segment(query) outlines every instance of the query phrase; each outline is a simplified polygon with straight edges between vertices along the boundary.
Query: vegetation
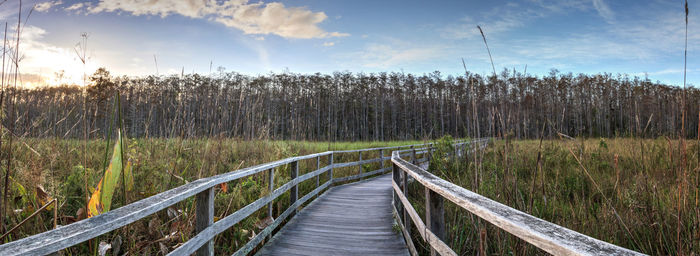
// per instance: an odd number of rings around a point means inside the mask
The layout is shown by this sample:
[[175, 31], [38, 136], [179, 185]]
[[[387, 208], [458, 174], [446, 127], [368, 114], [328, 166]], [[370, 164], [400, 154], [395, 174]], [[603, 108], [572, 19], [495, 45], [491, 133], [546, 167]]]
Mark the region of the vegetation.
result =
[[[511, 141], [505, 140], [498, 141], [484, 152], [481, 164], [482, 175], [476, 178], [478, 164], [471, 155], [454, 162], [442, 156], [447, 152], [452, 152], [448, 143], [442, 142], [434, 156], [430, 167], [432, 172], [449, 181], [524, 212], [595, 238], [650, 255], [689, 255], [700, 250], [700, 216], [698, 204], [700, 157], [700, 143], [688, 141], [686, 173], [681, 166], [681, 151], [679, 141], [662, 137], [655, 139], [630, 139], [624, 138], [572, 140], [547, 140], [542, 142], [535, 140]], [[488, 254], [545, 254], [538, 249], [478, 218], [451, 203], [446, 201], [447, 243], [460, 255], [476, 255], [482, 240]], [[414, 206], [423, 215], [423, 188], [415, 182], [410, 189]], [[482, 229], [486, 231], [486, 239], [480, 239]]]
[[[341, 150], [422, 143], [418, 141], [384, 142], [353, 142], [337, 143], [317, 142], [221, 139], [124, 139], [125, 147], [124, 158], [133, 161], [133, 191], [122, 192], [122, 183], [119, 178], [111, 202], [111, 208], [115, 209], [127, 203], [148, 197], [202, 177], [206, 177], [288, 157], [332, 150]], [[58, 225], [66, 225], [85, 217], [83, 210], [85, 206], [84, 171], [89, 175], [88, 188], [91, 194], [105, 173], [105, 150], [114, 148], [115, 144], [107, 146], [104, 140], [89, 140], [88, 145], [88, 168], [82, 168], [82, 140], [48, 138], [44, 139], [24, 138], [22, 143], [13, 143], [15, 174], [11, 178], [11, 197], [8, 214], [4, 220], [8, 230], [43, 205], [45, 194], [58, 200]], [[92, 241], [94, 250], [98, 242], [109, 242], [114, 248], [117, 238], [121, 241], [121, 250], [137, 255], [167, 251], [193, 236], [194, 212], [193, 198], [168, 209], [122, 229], [117, 230]], [[215, 214], [217, 219], [241, 208], [268, 193], [266, 175], [264, 173], [216, 187]], [[230, 254], [247, 242], [253, 232], [259, 232], [255, 224], [268, 216], [264, 208], [217, 237], [216, 254]], [[53, 209], [42, 212], [5, 238], [3, 242], [9, 242], [52, 229]], [[275, 173], [276, 188], [289, 180], [289, 171], [281, 167]], [[289, 200], [288, 195], [284, 195], [275, 201], [274, 216], [285, 210]], [[80, 255], [89, 253], [89, 242], [69, 249], [65, 252]], [[312, 160], [300, 162], [300, 175], [315, 169], [316, 161]], [[306, 194], [315, 187], [315, 178], [301, 184], [300, 195]], [[357, 161], [357, 154], [336, 154], [334, 161]], [[357, 173], [357, 167], [335, 170], [335, 178]], [[378, 169], [379, 162], [362, 166], [367, 170]], [[362, 155], [366, 159], [376, 155]], [[322, 158], [322, 164], [329, 159]], [[6, 143], [3, 150], [8, 150]]]
[[[109, 125], [110, 100], [117, 91], [122, 95], [122, 110], [127, 137], [191, 138], [208, 136], [252, 139], [348, 141], [353, 140], [395, 140], [437, 138], [447, 134], [457, 137], [497, 136], [511, 129], [516, 138], [537, 138], [543, 125], [547, 125], [545, 136], [555, 136], [557, 131], [573, 136], [596, 137], [643, 135], [650, 137], [665, 135], [676, 137], [682, 125], [682, 109], [687, 110], [685, 124], [688, 137], [696, 137], [700, 90], [691, 86], [686, 90], [687, 104], [681, 104], [683, 91], [680, 87], [655, 83], [647, 79], [610, 74], [588, 75], [561, 74], [554, 70], [548, 75], [537, 77], [527, 73], [505, 70], [496, 77], [469, 73], [462, 76], [445, 76], [438, 72], [421, 75], [397, 73], [364, 74], [343, 72], [307, 75], [290, 73], [272, 74], [253, 77], [232, 72], [209, 75], [153, 76], [137, 78], [113, 77], [103, 68], [90, 77], [86, 113], [91, 138], [100, 138]], [[83, 137], [83, 97], [81, 87], [67, 85], [32, 89], [17, 89], [16, 134], [34, 137], [79, 138]], [[4, 123], [7, 127], [10, 123], [6, 118]]]

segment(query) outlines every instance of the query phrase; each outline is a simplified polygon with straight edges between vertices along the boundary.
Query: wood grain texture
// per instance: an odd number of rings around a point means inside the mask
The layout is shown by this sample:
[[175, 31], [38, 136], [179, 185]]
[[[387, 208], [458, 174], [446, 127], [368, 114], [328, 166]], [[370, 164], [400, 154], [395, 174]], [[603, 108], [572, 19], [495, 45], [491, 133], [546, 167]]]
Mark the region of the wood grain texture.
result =
[[333, 187], [301, 211], [272, 238], [257, 255], [408, 255], [408, 249], [401, 235], [395, 232], [392, 227], [393, 220], [391, 202], [392, 198], [391, 179], [389, 175], [384, 175], [379, 177], [341, 186]]

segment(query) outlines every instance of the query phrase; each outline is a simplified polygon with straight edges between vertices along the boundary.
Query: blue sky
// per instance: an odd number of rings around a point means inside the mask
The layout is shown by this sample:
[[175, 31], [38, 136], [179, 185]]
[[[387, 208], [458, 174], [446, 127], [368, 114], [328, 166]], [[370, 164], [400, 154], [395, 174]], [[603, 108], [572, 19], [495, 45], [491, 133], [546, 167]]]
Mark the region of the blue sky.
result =
[[[297, 0], [289, 1], [205, 0], [112, 0], [82, 1], [68, 0], [32, 1], [26, 0], [24, 16], [32, 5], [37, 5], [22, 33], [22, 53], [21, 72], [26, 74], [26, 82], [35, 74], [56, 83], [56, 72], [64, 71], [64, 81], [77, 81], [85, 69], [88, 74], [101, 65], [117, 75], [178, 74], [183, 71], [207, 74], [219, 67], [247, 74], [263, 74], [271, 72], [328, 73], [335, 71], [370, 72], [393, 71], [422, 74], [438, 70], [444, 74], [461, 75], [463, 70], [460, 58], [464, 58], [470, 71], [482, 74], [491, 73], [491, 64], [476, 25], [481, 25], [487, 37], [496, 68], [500, 72], [505, 68], [523, 71], [526, 64], [528, 73], [542, 76], [554, 68], [565, 73], [621, 73], [640, 76], [682, 86], [684, 30], [683, 1], [539, 0], [499, 1], [358, 1]], [[690, 0], [688, 64], [688, 84], [696, 84], [700, 76], [699, 31], [694, 12], [700, 1]], [[89, 59], [84, 70], [74, 50], [82, 32], [89, 33], [87, 49]], [[11, 0], [0, 6], [0, 18], [14, 24], [19, 1]]]

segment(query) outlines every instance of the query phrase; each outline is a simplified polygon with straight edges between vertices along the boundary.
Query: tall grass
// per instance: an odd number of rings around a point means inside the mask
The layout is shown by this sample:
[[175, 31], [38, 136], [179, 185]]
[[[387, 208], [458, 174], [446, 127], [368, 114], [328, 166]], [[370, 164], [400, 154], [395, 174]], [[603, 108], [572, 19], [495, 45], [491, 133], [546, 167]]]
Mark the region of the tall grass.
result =
[[[133, 160], [134, 191], [126, 193], [114, 193], [111, 209], [115, 209], [124, 205], [126, 195], [132, 201], [142, 199], [198, 179], [288, 157], [332, 150], [345, 150], [422, 143], [418, 141], [368, 142], [342, 142], [334, 143], [322, 142], [221, 139], [124, 139], [125, 147], [124, 158]], [[47, 191], [57, 191], [51, 195], [58, 200], [58, 225], [67, 225], [79, 219], [77, 212], [84, 207], [84, 194], [89, 193], [92, 188], [85, 192], [83, 176], [87, 173], [87, 183], [94, 186], [104, 174], [102, 168], [91, 168], [104, 165], [104, 153], [108, 146], [104, 140], [87, 140], [87, 164], [83, 164], [83, 140], [70, 140], [55, 138], [46, 139], [26, 138], [25, 142], [32, 147], [16, 147], [14, 160], [16, 171], [11, 180], [10, 188], [15, 196], [7, 208], [17, 210], [16, 214], [6, 217], [10, 226], [29, 216], [40, 205], [35, 190], [35, 185], [43, 185]], [[161, 252], [161, 244], [168, 250], [187, 240], [193, 233], [194, 213], [193, 200], [189, 199], [127, 227], [99, 237], [92, 243], [111, 242], [119, 237], [123, 241], [121, 250], [138, 255]], [[218, 186], [215, 201], [215, 217], [220, 218], [232, 213], [268, 193], [266, 172], [228, 183], [226, 192]], [[254, 232], [259, 232], [254, 224], [267, 217], [267, 209], [263, 208], [216, 238], [216, 254], [230, 254], [245, 243]], [[42, 212], [36, 221], [29, 222], [8, 236], [8, 242], [52, 229], [52, 212]], [[275, 189], [290, 180], [288, 167], [280, 167], [275, 172]], [[290, 198], [285, 194], [273, 202], [274, 217], [285, 209]], [[316, 169], [316, 159], [300, 162], [300, 175]], [[80, 255], [92, 253], [87, 244], [71, 247], [66, 252]], [[357, 166], [334, 170], [335, 178], [358, 173]], [[311, 179], [301, 184], [299, 191], [301, 196], [315, 188], [316, 180]], [[334, 155], [336, 162], [357, 161], [357, 153]], [[380, 162], [362, 166], [365, 172], [378, 169]], [[378, 157], [378, 152], [363, 153], [363, 159]], [[320, 161], [323, 167], [329, 160], [324, 156]], [[327, 181], [327, 177], [321, 175], [321, 183]], [[36, 157], [35, 151], [45, 157]]]
[[[688, 151], [680, 150], [680, 140], [652, 139], [616, 139], [544, 140], [540, 149], [540, 142], [536, 140], [520, 141], [496, 141], [495, 145], [487, 149], [482, 163], [484, 172], [479, 185], [480, 194], [545, 220], [595, 238], [650, 255], [687, 255], [700, 250], [700, 244], [693, 224], [699, 222], [697, 214], [677, 215], [677, 208], [681, 187], [677, 185], [680, 179], [698, 179], [697, 172], [689, 173], [679, 172], [679, 159], [686, 158], [689, 171], [699, 169], [700, 143], [688, 141]], [[446, 203], [447, 237], [448, 244], [459, 254], [477, 254], [480, 249], [481, 228], [475, 225], [477, 217], [450, 203]], [[500, 230], [492, 225], [486, 224], [486, 254], [543, 254], [545, 253]], [[450, 169], [432, 172], [462, 187], [468, 187], [477, 172], [474, 162], [463, 160], [447, 164]], [[512, 143], [508, 150], [511, 163], [508, 170], [502, 163], [506, 152], [505, 143]], [[698, 201], [697, 194], [686, 193], [684, 200]], [[511, 174], [517, 182], [504, 182]], [[420, 201], [421, 194], [415, 194], [414, 200]], [[423, 191], [420, 187], [412, 191]]]

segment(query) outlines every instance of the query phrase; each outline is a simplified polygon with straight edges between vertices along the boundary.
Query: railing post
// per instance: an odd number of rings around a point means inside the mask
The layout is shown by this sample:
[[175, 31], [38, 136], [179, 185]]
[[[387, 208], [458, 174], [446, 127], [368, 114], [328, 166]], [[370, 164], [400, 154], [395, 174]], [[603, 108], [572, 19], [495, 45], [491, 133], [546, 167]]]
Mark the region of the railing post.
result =
[[385, 164], [384, 157], [384, 150], [382, 149], [380, 149], [380, 153], [381, 165], [382, 172], [380, 173], [384, 173]]
[[[274, 168], [272, 168], [268, 170], [268, 183], [269, 193], [272, 193], [274, 190]], [[273, 205], [272, 201], [268, 203], [267, 207], [268, 217], [272, 217], [273, 213]]]
[[[298, 184], [296, 184], [291, 187], [290, 192], [290, 206], [296, 202], [298, 198]], [[298, 177], [298, 161], [295, 161], [290, 163], [290, 179], [293, 180]], [[296, 209], [294, 209], [291, 214], [290, 216], [294, 216], [296, 213]]]
[[[406, 198], [408, 198], [408, 191], [407, 193], [408, 185], [408, 175], [407, 171], [403, 170], [401, 170], [401, 174], [403, 175], [403, 193]], [[406, 230], [410, 230], [409, 213], [408, 215], [407, 207], [404, 207], [403, 216], [404, 226]]]
[[[359, 173], [358, 173], [360, 177], [360, 180], [362, 180], [362, 177], [361, 176], [363, 172], [362, 164], [360, 164], [362, 163], [358, 164], [358, 169]], [[363, 161], [362, 160], [362, 151], [359, 151], [359, 162]]]
[[[399, 220], [397, 221], [403, 221], [403, 213], [404, 213], [401, 206], [401, 202], [398, 196], [396, 191], [392, 188], [393, 196], [393, 200], [398, 217], [399, 215]], [[395, 183], [400, 186], [401, 184], [400, 169], [396, 164], [392, 162], [392, 178]]]
[[[196, 211], [195, 230], [197, 234], [201, 232], [208, 227], [213, 224], [214, 216], [214, 188], [212, 187], [203, 191], [196, 195]], [[214, 251], [213, 240], [210, 240], [197, 250], [196, 255], [199, 256], [210, 256], [214, 255]]]
[[[317, 156], [316, 159], [317, 165], [316, 170], [320, 169], [320, 156]], [[316, 175], [316, 187], [319, 187], [320, 178], [320, 174]]]
[[[332, 186], [333, 180], [333, 167], [332, 166], [328, 172], [329, 174], [328, 179]], [[331, 167], [334, 163], [334, 154], [332, 151], [329, 157], [329, 164]]]
[[[425, 194], [426, 214], [425, 221], [427, 229], [436, 235], [439, 239], [444, 240], [445, 238], [444, 205], [442, 196], [426, 187], [425, 188]], [[432, 247], [431, 247], [431, 256], [439, 255]]]
[[410, 162], [415, 165], [417, 160], [416, 159], [416, 151], [414, 147], [414, 146], [409, 147], [411, 148], [412, 152]]

